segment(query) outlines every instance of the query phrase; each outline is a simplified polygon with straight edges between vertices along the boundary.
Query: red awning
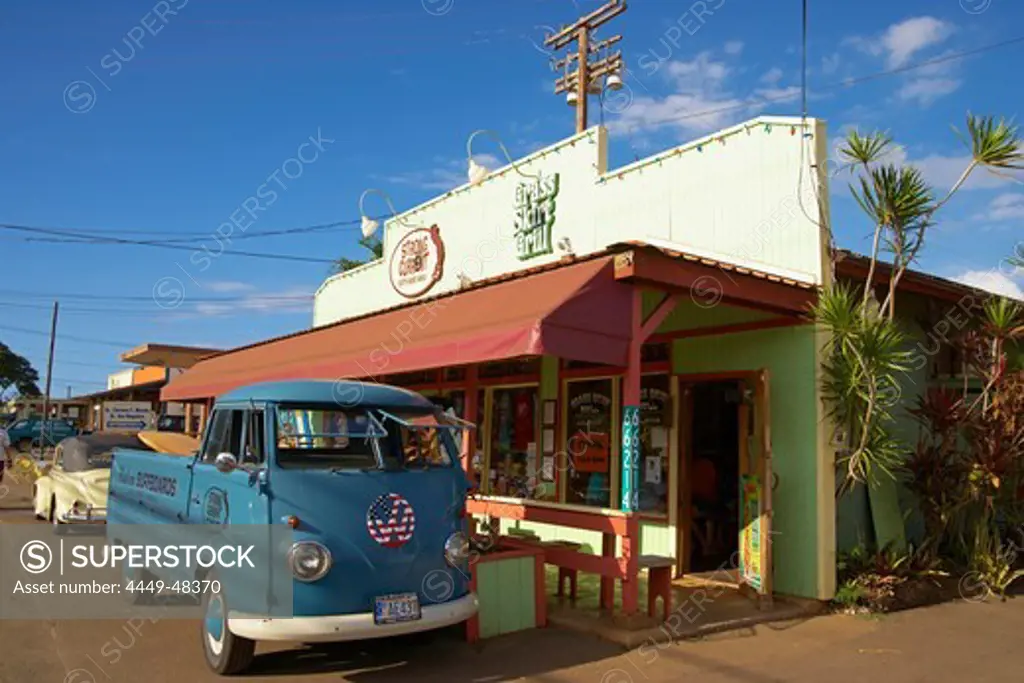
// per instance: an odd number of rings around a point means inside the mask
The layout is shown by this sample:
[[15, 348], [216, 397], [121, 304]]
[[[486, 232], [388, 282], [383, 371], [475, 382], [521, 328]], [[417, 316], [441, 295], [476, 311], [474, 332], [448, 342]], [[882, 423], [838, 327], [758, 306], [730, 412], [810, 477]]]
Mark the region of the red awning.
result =
[[236, 387], [261, 381], [300, 379], [374, 378], [404, 372], [543, 354], [609, 365], [625, 365], [629, 342], [632, 286], [616, 281], [612, 256], [601, 257], [435, 298], [399, 308], [226, 352], [206, 359], [172, 380], [160, 393], [163, 401], [176, 401], [217, 396]]

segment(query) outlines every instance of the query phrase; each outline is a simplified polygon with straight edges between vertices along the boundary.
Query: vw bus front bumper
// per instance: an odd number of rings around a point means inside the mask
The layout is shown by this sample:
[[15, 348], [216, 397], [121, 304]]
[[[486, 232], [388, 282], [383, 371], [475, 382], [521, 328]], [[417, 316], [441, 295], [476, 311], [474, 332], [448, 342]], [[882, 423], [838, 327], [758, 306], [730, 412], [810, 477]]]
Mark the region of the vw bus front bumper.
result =
[[396, 636], [442, 628], [462, 622], [474, 616], [478, 610], [478, 600], [473, 592], [462, 597], [445, 603], [422, 606], [420, 619], [409, 621], [376, 625], [373, 612], [353, 614], [309, 617], [269, 618], [254, 617], [233, 612], [229, 614], [228, 628], [234, 635], [258, 641], [335, 642]]

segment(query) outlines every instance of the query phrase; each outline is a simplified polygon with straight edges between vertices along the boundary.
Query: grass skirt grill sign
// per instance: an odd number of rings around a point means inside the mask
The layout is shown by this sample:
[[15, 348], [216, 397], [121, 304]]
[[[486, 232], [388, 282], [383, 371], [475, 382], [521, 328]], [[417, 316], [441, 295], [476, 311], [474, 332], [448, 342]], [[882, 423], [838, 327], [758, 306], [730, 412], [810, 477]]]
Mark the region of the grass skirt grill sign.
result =
[[289, 617], [293, 615], [292, 574], [279, 568], [287, 567], [287, 553], [292, 544], [292, 528], [282, 525], [106, 525], [106, 535], [84, 536], [60, 533], [53, 526], [0, 524], [0, 619], [84, 619], [111, 618], [194, 619], [202, 617], [202, 600], [219, 593], [231, 609], [258, 617]]

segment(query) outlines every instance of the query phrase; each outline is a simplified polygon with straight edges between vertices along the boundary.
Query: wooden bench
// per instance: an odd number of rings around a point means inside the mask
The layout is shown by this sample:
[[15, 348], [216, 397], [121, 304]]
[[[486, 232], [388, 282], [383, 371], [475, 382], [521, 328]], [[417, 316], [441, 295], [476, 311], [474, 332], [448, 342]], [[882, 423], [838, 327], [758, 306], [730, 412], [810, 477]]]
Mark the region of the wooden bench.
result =
[[676, 563], [675, 558], [655, 555], [641, 555], [638, 559], [639, 569], [648, 569], [648, 614], [651, 618], [656, 616], [657, 597], [662, 597], [664, 620], [668, 620], [672, 607], [672, 577]]

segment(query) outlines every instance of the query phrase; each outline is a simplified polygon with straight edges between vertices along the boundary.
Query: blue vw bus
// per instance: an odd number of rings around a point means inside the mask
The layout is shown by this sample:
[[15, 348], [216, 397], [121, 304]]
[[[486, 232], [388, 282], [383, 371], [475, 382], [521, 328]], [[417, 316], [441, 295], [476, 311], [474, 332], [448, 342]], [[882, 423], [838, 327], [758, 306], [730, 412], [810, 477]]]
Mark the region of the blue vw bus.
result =
[[202, 647], [209, 666], [219, 674], [239, 673], [252, 662], [256, 641], [326, 642], [385, 637], [439, 628], [465, 621], [477, 612], [477, 598], [469, 591], [468, 544], [464, 502], [468, 484], [459, 462], [456, 434], [468, 424], [441, 411], [425, 397], [400, 388], [357, 382], [298, 381], [258, 384], [235, 390], [216, 400], [200, 450], [192, 457], [125, 450], [115, 452], [108, 505], [108, 528], [131, 524], [169, 524], [288, 525], [294, 530], [286, 561], [292, 576], [292, 617], [247, 614], [231, 603], [231, 590], [203, 594]]

